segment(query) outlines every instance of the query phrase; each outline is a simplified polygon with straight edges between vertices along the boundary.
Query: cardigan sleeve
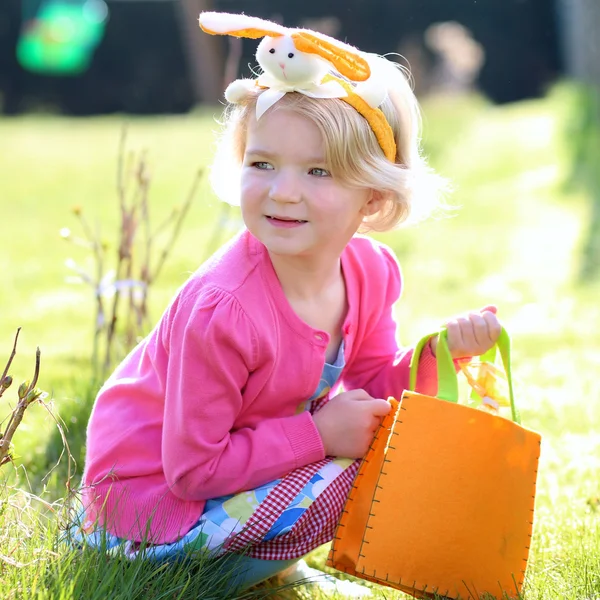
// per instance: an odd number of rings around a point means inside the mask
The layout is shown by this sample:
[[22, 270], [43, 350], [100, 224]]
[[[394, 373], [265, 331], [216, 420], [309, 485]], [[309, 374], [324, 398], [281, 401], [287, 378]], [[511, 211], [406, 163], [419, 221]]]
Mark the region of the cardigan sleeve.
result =
[[[363, 389], [374, 397], [386, 399], [389, 395], [399, 399], [403, 391], [409, 387], [409, 368], [414, 348], [400, 348], [397, 341], [397, 325], [393, 316], [393, 307], [401, 295], [401, 273], [395, 258], [389, 249], [382, 245], [378, 245], [377, 254], [377, 265], [370, 275], [372, 279], [368, 291], [368, 307], [361, 309], [362, 318], [367, 318], [357, 350], [353, 356], [343, 379], [345, 389]], [[423, 350], [419, 361], [416, 390], [424, 394], [433, 395], [437, 394], [437, 378], [436, 361], [429, 343]], [[372, 281], [380, 281], [379, 290], [375, 291]]]
[[324, 450], [320, 436], [308, 411], [294, 416], [268, 419], [260, 422], [253, 428], [235, 428], [236, 418], [243, 408], [243, 391], [250, 373], [255, 369], [258, 355], [258, 336], [254, 326], [236, 299], [227, 292], [213, 290], [202, 293], [202, 297], [179, 308], [173, 317], [169, 337], [170, 354], [168, 366], [162, 440], [162, 458], [166, 479], [174, 494], [185, 500], [203, 500], [254, 488], [279, 477], [293, 469], [324, 458]]

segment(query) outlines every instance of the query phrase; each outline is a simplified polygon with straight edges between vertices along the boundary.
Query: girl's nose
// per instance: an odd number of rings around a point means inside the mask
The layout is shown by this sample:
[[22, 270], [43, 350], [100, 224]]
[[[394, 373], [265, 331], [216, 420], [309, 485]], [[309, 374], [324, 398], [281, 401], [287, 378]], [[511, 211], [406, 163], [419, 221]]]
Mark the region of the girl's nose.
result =
[[301, 190], [296, 178], [288, 174], [280, 173], [272, 181], [269, 193], [270, 198], [276, 202], [285, 203], [295, 203], [301, 201]]

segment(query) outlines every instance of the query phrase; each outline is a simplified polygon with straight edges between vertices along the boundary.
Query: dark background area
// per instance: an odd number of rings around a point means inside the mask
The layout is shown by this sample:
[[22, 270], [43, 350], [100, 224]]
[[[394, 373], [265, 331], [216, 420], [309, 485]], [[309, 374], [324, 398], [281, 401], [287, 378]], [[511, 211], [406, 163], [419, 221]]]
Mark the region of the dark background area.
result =
[[[103, 40], [96, 51], [90, 69], [78, 77], [53, 77], [26, 72], [17, 62], [15, 48], [22, 24], [22, 4], [20, 0], [2, 0], [0, 7], [0, 108], [4, 114], [16, 114], [33, 110], [46, 110], [75, 115], [83, 115], [122, 112], [142, 114], [185, 112], [197, 104], [188, 56], [190, 50], [181, 31], [182, 18], [179, 1], [107, 1], [110, 13]], [[485, 62], [477, 80], [477, 87], [494, 102], [504, 103], [541, 95], [563, 70], [560, 57], [557, 12], [551, 0], [346, 0], [305, 0], [301, 2], [266, 0], [215, 0], [209, 3], [216, 10], [245, 13], [265, 18], [281, 20], [285, 25], [296, 26], [304, 19], [336, 16], [342, 27], [336, 36], [366, 51], [382, 53], [397, 51], [404, 39], [422, 39], [425, 31], [433, 22], [457, 21], [469, 29], [472, 35], [485, 49]], [[255, 41], [244, 40], [240, 71], [247, 75], [247, 63], [254, 64]], [[223, 60], [227, 51], [227, 38], [219, 38], [217, 42]]]

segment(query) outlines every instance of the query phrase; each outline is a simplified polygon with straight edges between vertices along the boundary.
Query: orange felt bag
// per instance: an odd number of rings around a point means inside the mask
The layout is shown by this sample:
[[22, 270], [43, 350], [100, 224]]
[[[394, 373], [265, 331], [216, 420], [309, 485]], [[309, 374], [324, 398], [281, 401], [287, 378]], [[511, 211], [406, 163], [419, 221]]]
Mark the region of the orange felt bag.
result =
[[[328, 565], [350, 574], [401, 590], [418, 598], [444, 597], [466, 599], [518, 597], [522, 588], [531, 539], [541, 435], [521, 427], [514, 402], [510, 368], [510, 340], [504, 329], [497, 344], [506, 372], [512, 420], [458, 403], [457, 375], [447, 345], [447, 332], [441, 331], [438, 346], [438, 399], [406, 390], [400, 402], [390, 399], [394, 408], [383, 421], [360, 468], [346, 502], [328, 558]], [[424, 338], [416, 348], [411, 367], [411, 389], [414, 389], [419, 355], [428, 338]]]

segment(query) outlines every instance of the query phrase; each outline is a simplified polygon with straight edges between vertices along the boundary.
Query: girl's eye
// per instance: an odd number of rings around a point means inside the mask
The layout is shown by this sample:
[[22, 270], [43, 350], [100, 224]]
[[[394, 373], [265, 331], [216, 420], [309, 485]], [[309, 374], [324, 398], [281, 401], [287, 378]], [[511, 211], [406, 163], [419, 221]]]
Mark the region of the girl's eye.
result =
[[263, 161], [256, 161], [252, 163], [253, 167], [260, 170], [268, 170], [274, 168], [270, 164], [270, 163]]
[[321, 168], [312, 168], [308, 173], [317, 177], [329, 177], [330, 175], [329, 171], [325, 169]]

